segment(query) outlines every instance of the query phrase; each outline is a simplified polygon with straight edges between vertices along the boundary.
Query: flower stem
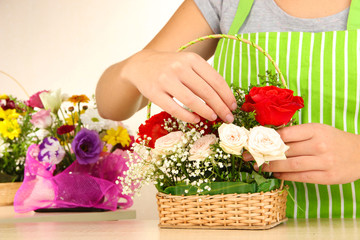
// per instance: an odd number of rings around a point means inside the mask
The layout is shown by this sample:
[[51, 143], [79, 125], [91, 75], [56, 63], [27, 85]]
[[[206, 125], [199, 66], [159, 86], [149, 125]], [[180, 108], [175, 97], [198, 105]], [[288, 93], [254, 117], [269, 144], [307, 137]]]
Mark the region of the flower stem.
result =
[[232, 164], [231, 169], [231, 177], [233, 181], [235, 179], [234, 174], [235, 176], [235, 156], [233, 155], [231, 155], [231, 166]]

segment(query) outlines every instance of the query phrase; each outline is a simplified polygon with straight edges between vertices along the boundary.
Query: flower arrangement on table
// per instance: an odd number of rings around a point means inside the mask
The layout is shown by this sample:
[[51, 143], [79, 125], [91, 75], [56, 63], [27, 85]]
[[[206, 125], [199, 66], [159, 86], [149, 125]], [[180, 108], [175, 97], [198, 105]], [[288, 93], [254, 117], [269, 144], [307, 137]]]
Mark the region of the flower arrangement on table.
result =
[[[165, 219], [164, 222], [172, 220], [171, 225], [175, 225], [182, 221], [178, 218], [184, 218], [182, 224], [188, 226], [191, 216], [195, 216], [195, 223], [201, 226], [198, 213], [199, 202], [211, 195], [235, 194], [268, 192], [279, 188], [281, 184], [280, 180], [273, 177], [271, 173], [261, 171], [262, 165], [274, 160], [286, 160], [285, 152], [290, 148], [285, 145], [276, 129], [294, 124], [291, 119], [295, 112], [304, 106], [302, 97], [294, 96], [292, 90], [279, 87], [276, 74], [268, 72], [266, 76], [261, 76], [262, 84], [258, 86], [251, 86], [247, 89], [232, 87], [238, 106], [234, 113], [234, 121], [230, 124], [226, 123], [221, 120], [211, 121], [202, 118], [198, 124], [189, 124], [173, 117], [165, 112], [154, 115], [139, 127], [138, 134], [124, 182], [129, 187], [124, 187], [124, 193], [130, 193], [134, 184], [142, 185], [154, 183], [161, 196], [178, 196], [183, 197], [196, 195], [200, 196], [192, 206], [188, 205], [190, 200], [186, 200], [170, 210], [178, 200], [169, 200], [169, 206], [160, 206], [166, 201], [162, 198], [158, 198], [160, 219]], [[205, 219], [211, 219], [210, 206], [214, 200], [204, 204]], [[242, 156], [245, 150], [253, 156], [254, 161], [244, 161]], [[185, 212], [197, 208], [186, 217]], [[257, 172], [254, 167], [255, 163], [260, 168]], [[219, 207], [215, 213], [219, 215]], [[228, 204], [234, 205], [234, 201]]]
[[37, 143], [30, 145], [27, 151], [23, 182], [15, 197], [14, 204], [16, 212], [25, 212], [40, 209], [60, 209], [83, 208], [114, 210], [120, 207], [126, 208], [132, 205], [132, 194], [122, 194], [122, 187], [120, 179], [127, 168], [128, 155], [127, 150], [129, 150], [134, 139], [122, 123], [101, 118], [98, 113], [95, 104], [85, 95], [74, 95], [69, 97], [58, 91], [42, 91], [32, 95], [27, 103], [29, 107], [33, 108], [29, 121], [32, 123], [37, 141]]
[[[134, 146], [134, 154], [131, 155], [130, 168], [126, 176], [126, 182], [141, 181], [140, 186], [146, 183], [154, 183], [160, 192], [182, 195], [255, 192], [268, 191], [278, 188], [280, 181], [272, 177], [272, 173], [261, 171], [262, 165], [274, 160], [286, 160], [285, 152], [290, 148], [285, 145], [276, 129], [294, 124], [291, 119], [295, 112], [304, 106], [302, 97], [294, 96], [292, 90], [278, 87], [275, 76], [269, 72], [269, 76], [262, 76], [263, 81], [262, 85], [249, 87], [249, 89], [232, 88], [239, 108], [234, 111], [234, 122], [230, 124], [226, 123], [219, 119], [215, 121], [209, 121], [203, 118], [196, 124], [189, 124], [173, 117], [165, 112], [154, 115], [138, 128], [138, 137]], [[242, 155], [244, 151], [248, 151], [253, 157], [255, 161], [244, 161]], [[257, 172], [254, 168], [255, 164], [260, 168]]]
[[24, 166], [27, 148], [33, 143], [38, 141], [33, 133], [35, 128], [31, 122], [31, 118], [30, 114], [34, 112], [33, 108], [26, 105], [25, 102], [15, 97], [6, 95], [0, 95], [0, 183], [22, 182], [24, 175]]

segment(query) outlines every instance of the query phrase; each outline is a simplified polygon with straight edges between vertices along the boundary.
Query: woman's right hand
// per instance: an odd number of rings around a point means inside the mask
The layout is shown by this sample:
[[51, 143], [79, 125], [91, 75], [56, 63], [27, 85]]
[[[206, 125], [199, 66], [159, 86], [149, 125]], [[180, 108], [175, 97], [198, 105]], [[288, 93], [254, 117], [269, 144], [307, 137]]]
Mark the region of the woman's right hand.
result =
[[[181, 52], [177, 53], [169, 52], [162, 52], [151, 50], [143, 50], [128, 59], [123, 68], [122, 73], [123, 80], [127, 81], [136, 87], [143, 96], [163, 109], [175, 117], [187, 122], [195, 123], [200, 120], [199, 115], [211, 121], [215, 120], [218, 116], [223, 120], [227, 122], [233, 122], [233, 116], [231, 112], [237, 107], [235, 98], [231, 90], [221, 75], [212, 68], [209, 63], [197, 54], [190, 52]], [[188, 111], [181, 106], [173, 98], [182, 103], [194, 112]]]
[[[211, 39], [194, 45], [181, 52], [176, 52], [179, 47], [190, 41], [202, 36], [213, 34], [212, 30], [193, 0], [185, 0], [179, 8], [164, 27], [143, 50], [124, 60], [109, 67], [99, 80], [96, 91], [96, 99], [99, 112], [103, 117], [115, 120], [123, 120], [132, 116], [135, 112], [144, 107], [151, 101], [174, 116], [187, 122], [195, 123], [199, 121], [199, 115], [209, 120], [214, 120], [217, 116], [227, 122], [232, 122], [233, 117], [230, 111], [236, 109], [236, 102], [232, 92], [224, 80], [205, 60], [211, 57], [216, 48], [217, 40]], [[185, 110], [174, 98], [179, 101], [192, 111]]]

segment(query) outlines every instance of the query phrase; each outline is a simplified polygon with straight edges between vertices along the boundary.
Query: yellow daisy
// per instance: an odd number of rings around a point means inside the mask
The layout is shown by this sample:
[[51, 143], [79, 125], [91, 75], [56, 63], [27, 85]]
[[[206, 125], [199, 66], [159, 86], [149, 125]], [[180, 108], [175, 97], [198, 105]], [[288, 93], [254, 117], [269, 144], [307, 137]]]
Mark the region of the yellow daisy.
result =
[[5, 100], [9, 98], [8, 95], [4, 94], [0, 95], [0, 100], [3, 99]]
[[21, 129], [17, 121], [13, 119], [5, 119], [7, 120], [0, 121], [0, 134], [3, 135], [4, 138], [8, 138], [12, 140], [15, 138], [19, 137], [20, 133], [21, 133]]
[[114, 146], [117, 144], [119, 144], [124, 147], [128, 147], [131, 141], [130, 137], [126, 128], [119, 126], [116, 130], [113, 128], [110, 129], [106, 131], [106, 135], [102, 138], [102, 140]]
[[11, 109], [3, 110], [1, 107], [0, 110], [0, 120], [15, 119], [16, 119], [20, 116], [19, 115], [16, 111], [15, 109]]
[[[70, 117], [65, 118], [65, 121], [67, 125], [75, 125], [77, 124], [79, 120], [79, 116], [78, 112], [74, 112], [68, 115]], [[82, 114], [86, 111], [82, 110], [81, 109], [80, 114]]]

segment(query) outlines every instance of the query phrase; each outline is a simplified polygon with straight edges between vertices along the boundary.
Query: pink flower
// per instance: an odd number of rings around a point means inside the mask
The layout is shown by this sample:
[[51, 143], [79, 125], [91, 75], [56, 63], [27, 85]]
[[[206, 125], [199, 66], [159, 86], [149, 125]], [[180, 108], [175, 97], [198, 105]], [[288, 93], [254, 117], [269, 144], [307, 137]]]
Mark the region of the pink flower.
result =
[[174, 153], [177, 149], [182, 147], [183, 143], [183, 141], [184, 133], [180, 131], [174, 131], [176, 132], [171, 132], [168, 134], [157, 139], [155, 143], [155, 147], [154, 152], [159, 155], [168, 155]]
[[31, 148], [29, 146], [29, 151], [28, 153], [32, 158], [37, 159], [40, 151], [40, 149], [38, 145], [34, 144]]
[[46, 90], [42, 90], [44, 91], [40, 91], [34, 94], [30, 97], [28, 101], [25, 102], [26, 105], [33, 108], [37, 107], [43, 109], [44, 109], [43, 103], [42, 102], [39, 96], [40, 94], [44, 92], [49, 92]]
[[50, 110], [40, 110], [39, 112], [35, 113], [32, 117], [30, 121], [35, 127], [39, 128], [44, 129], [50, 126], [51, 126], [52, 122], [52, 118], [50, 114]]
[[191, 147], [189, 153], [190, 153], [189, 160], [197, 161], [196, 160], [202, 161], [212, 154], [211, 145], [215, 144], [217, 141], [217, 139], [215, 135], [213, 134], [209, 134], [204, 136], [203, 136], [195, 141], [193, 145]]

